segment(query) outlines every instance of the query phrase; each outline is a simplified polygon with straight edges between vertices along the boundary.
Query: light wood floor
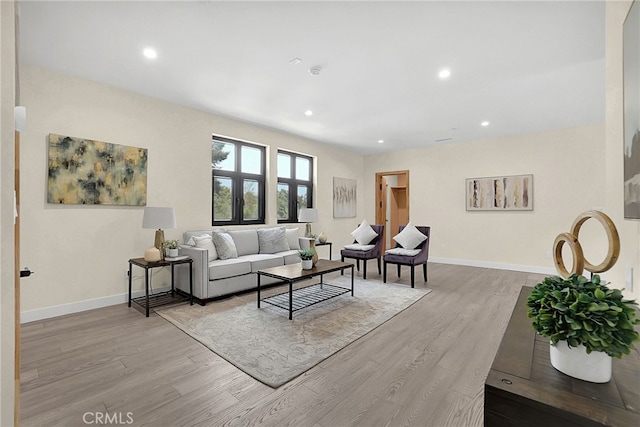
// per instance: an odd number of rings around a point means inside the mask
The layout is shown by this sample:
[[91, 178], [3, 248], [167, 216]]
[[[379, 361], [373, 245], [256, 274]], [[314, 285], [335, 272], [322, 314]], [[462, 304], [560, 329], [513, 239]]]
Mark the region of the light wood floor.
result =
[[[85, 426], [87, 422], [98, 425], [95, 413], [107, 414], [121, 424], [139, 426], [223, 426], [242, 425], [333, 427], [338, 426], [483, 426], [483, 385], [522, 285], [533, 285], [544, 277], [536, 274], [439, 264], [429, 264], [429, 284], [417, 283], [434, 291], [394, 318], [284, 386], [274, 390], [254, 380], [155, 314], [148, 318], [125, 304], [22, 325], [22, 426]], [[235, 305], [255, 300], [254, 293], [213, 304]], [[369, 279], [381, 279], [372, 261], [368, 273]], [[408, 284], [407, 269], [399, 281], [392, 273], [389, 281]]]

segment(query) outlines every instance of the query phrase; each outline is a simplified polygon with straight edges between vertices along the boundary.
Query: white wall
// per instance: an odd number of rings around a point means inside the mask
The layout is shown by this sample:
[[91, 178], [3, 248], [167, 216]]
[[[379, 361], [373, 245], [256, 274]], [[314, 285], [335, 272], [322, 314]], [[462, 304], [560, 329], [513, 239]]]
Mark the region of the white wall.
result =
[[[128, 288], [125, 276], [129, 258], [142, 256], [147, 247], [152, 246], [155, 231], [141, 229], [143, 208], [137, 207], [119, 207], [54, 205], [46, 203], [47, 135], [53, 133], [148, 148], [148, 206], [174, 206], [179, 229], [165, 230], [166, 239], [180, 238], [185, 229], [211, 228], [211, 134], [216, 133], [267, 145], [270, 158], [269, 178], [271, 195], [268, 199], [267, 224], [276, 224], [275, 171], [277, 149], [281, 148], [317, 156], [317, 190], [315, 198], [321, 220], [312, 226], [315, 232], [326, 230], [329, 240], [350, 233], [356, 220], [332, 221], [332, 180], [334, 176], [357, 179], [362, 187], [362, 156], [265, 128], [217, 116], [97, 84], [74, 77], [23, 64], [21, 71], [22, 100], [28, 111], [29, 125], [22, 139], [22, 260], [36, 273], [23, 288], [22, 303], [23, 319], [34, 320], [29, 311], [97, 299], [93, 305], [123, 301]], [[168, 274], [157, 276], [157, 286], [168, 283]], [[50, 315], [78, 308], [65, 306], [60, 310], [49, 310]], [[135, 282], [136, 289], [143, 289], [141, 277]]]
[[623, 22], [631, 7], [631, 1], [607, 1], [606, 16], [606, 71], [607, 87], [606, 110], [606, 147], [604, 163], [606, 167], [606, 203], [613, 220], [619, 230], [622, 250], [617, 264], [612, 270], [608, 278], [614, 283], [624, 284], [627, 277], [628, 268], [633, 268], [633, 298], [640, 298], [640, 220], [624, 220], [623, 167], [623, 142], [624, 138], [623, 117], [623, 36]]
[[15, 104], [15, 52], [14, 1], [1, 1], [0, 6], [0, 49], [2, 53], [0, 61], [0, 175], [0, 332], [1, 339], [0, 344], [0, 425], [9, 426], [14, 424], [15, 350], [15, 319], [14, 262], [14, 224], [13, 220], [14, 172], [14, 117], [13, 113]]
[[[410, 170], [410, 219], [415, 225], [431, 225], [430, 258], [437, 261], [493, 266], [553, 273], [553, 260], [546, 258], [558, 233], [569, 231], [576, 215], [591, 208], [604, 206], [605, 196], [601, 159], [604, 155], [604, 125], [558, 130], [479, 141], [438, 145], [427, 148], [384, 155], [367, 157], [365, 163], [365, 188], [369, 189], [365, 206], [373, 208], [374, 173], [389, 170]], [[465, 178], [533, 174], [533, 211], [489, 212], [468, 212], [465, 208]], [[588, 239], [598, 239], [597, 226], [591, 231], [586, 223], [580, 236], [585, 246]], [[586, 247], [595, 259], [600, 253], [599, 247]]]

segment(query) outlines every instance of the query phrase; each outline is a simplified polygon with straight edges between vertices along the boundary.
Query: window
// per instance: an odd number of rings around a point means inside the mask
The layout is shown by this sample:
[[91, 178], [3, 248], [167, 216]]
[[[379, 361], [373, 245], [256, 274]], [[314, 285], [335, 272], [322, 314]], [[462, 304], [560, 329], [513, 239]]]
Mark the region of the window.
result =
[[305, 207], [312, 207], [313, 184], [312, 180], [313, 176], [313, 160], [311, 157], [284, 151], [278, 151], [277, 162], [278, 186], [278, 209], [278, 223], [297, 222], [297, 214], [299, 209]]
[[266, 151], [264, 147], [246, 142], [219, 137], [214, 135], [212, 139], [212, 188], [213, 194], [212, 225], [265, 224], [265, 189]]

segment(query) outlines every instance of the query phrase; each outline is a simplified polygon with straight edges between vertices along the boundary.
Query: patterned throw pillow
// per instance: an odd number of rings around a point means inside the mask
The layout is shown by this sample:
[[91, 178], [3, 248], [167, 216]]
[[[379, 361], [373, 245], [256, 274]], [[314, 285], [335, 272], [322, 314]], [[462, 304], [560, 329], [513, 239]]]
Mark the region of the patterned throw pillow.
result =
[[286, 227], [275, 227], [273, 228], [261, 228], [257, 229], [259, 246], [259, 253], [264, 254], [272, 254], [289, 250], [290, 249], [286, 234]]
[[218, 257], [222, 260], [238, 257], [237, 250], [234, 242], [232, 238], [228, 233], [224, 232], [213, 232], [213, 241], [215, 245], [218, 255]]

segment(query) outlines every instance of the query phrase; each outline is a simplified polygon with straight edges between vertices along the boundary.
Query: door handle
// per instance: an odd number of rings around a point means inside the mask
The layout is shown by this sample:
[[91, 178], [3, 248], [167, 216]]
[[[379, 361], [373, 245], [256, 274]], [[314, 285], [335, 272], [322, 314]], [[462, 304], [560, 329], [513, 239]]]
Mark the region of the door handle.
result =
[[24, 269], [20, 271], [20, 278], [27, 277], [28, 277], [33, 274], [35, 274], [36, 273], [32, 271], [27, 267], [24, 268]]

